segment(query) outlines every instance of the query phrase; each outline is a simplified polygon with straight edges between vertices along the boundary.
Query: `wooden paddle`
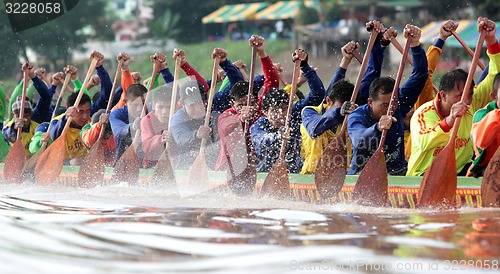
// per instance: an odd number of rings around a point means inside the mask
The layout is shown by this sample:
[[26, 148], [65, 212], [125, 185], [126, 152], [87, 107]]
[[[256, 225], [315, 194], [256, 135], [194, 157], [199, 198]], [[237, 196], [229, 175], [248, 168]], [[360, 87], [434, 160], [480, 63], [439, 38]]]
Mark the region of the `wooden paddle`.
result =
[[[209, 185], [208, 170], [205, 154], [206, 138], [203, 138], [201, 142], [199, 154], [193, 163], [188, 172], [188, 184], [190, 187], [194, 186], [198, 187], [200, 186]], [[210, 91], [208, 99], [207, 109], [205, 117], [204, 126], [207, 127], [209, 126], [210, 119], [213, 100], [213, 96], [215, 91], [218, 68], [219, 68], [220, 59], [217, 56], [214, 61]]]
[[[7, 156], [4, 161], [5, 164], [4, 169], [4, 176], [5, 180], [9, 183], [21, 183], [21, 174], [26, 161], [26, 156], [24, 146], [22, 143], [22, 127], [17, 128], [17, 135], [16, 140], [10, 150]], [[24, 120], [24, 112], [26, 93], [29, 78], [29, 74], [28, 69], [24, 69], [23, 87], [21, 105], [19, 111], [19, 118]]]
[[[60, 136], [46, 149], [40, 157], [35, 167], [35, 178], [37, 183], [43, 185], [49, 184], [55, 181], [60, 173], [64, 164], [66, 161], [66, 149], [67, 151], [66, 137], [73, 117], [69, 117]], [[93, 58], [88, 71], [83, 85], [78, 94], [78, 96], [73, 106], [77, 108], [87, 86], [88, 80], [91, 76], [95, 68], [98, 61], [98, 58]]]
[[[391, 41], [391, 42], [400, 53], [403, 54], [404, 49], [403, 48], [399, 42], [398, 42], [396, 38], [393, 38]], [[412, 58], [409, 55], [407, 58], [408, 63], [413, 66]], [[439, 91], [438, 88], [434, 85], [433, 84], [433, 89], [436, 95]]]
[[[114, 168], [112, 176], [111, 181], [115, 183], [127, 182], [129, 184], [137, 184], [139, 180], [140, 160], [138, 156], [136, 151], [139, 145], [140, 133], [140, 128], [138, 128], [135, 133], [132, 143], [122, 155], [116, 164]], [[147, 106], [155, 80], [157, 75], [158, 67], [156, 62], [154, 62], [153, 71], [144, 102], [144, 103], [140, 117], [142, 119], [146, 114], [147, 110]]]
[[363, 64], [363, 57], [361, 57], [361, 55], [356, 51], [352, 51], [352, 53], [351, 53], [355, 59], [360, 63], [358, 64]]
[[[290, 199], [290, 184], [285, 159], [286, 147], [287, 141], [285, 137], [283, 137], [281, 144], [279, 157], [266, 177], [259, 195], [274, 197], [280, 199]], [[292, 108], [293, 108], [293, 102], [297, 89], [297, 84], [300, 71], [300, 67], [301, 59], [294, 60], [294, 68], [292, 80], [292, 86], [289, 98], [288, 108], [286, 116], [285, 127], [285, 132], [289, 132]]]
[[[345, 176], [346, 178], [347, 160], [346, 142], [347, 118], [348, 114], [345, 117], [340, 131], [334, 139], [329, 144], [323, 152], [317, 164], [314, 177], [317, 190], [322, 200], [325, 200], [338, 194], [344, 184]], [[351, 102], [355, 102], [362, 80], [362, 78], [366, 70], [371, 51], [376, 40], [378, 33], [376, 30], [372, 30], [370, 36], [367, 48], [362, 62], [351, 98]]]
[[[24, 166], [23, 170], [21, 175], [23, 180], [35, 180], [34, 174], [35, 170], [35, 166], [39, 158], [43, 153], [47, 147], [48, 143], [49, 142], [43, 141], [42, 142], [41, 146], [37, 152], [30, 157]], [[60, 105], [64, 94], [66, 90], [69, 86], [69, 83], [71, 76], [70, 74], [67, 74], [57, 100], [51, 117], [51, 122], [53, 118], [54, 119], [56, 112]], [[47, 129], [47, 134], [50, 130], [50, 120], [49, 125]]]
[[482, 204], [483, 207], [500, 207], [500, 148], [497, 148], [497, 150], [492, 158], [491, 158], [483, 176], [481, 188], [481, 192]]
[[[458, 34], [455, 30], [450, 30], [450, 31], [452, 34], [459, 42], [469, 55], [472, 57], [474, 56], [474, 52], [472, 50]], [[479, 59], [477, 64], [483, 71], [485, 68], [485, 67], [484, 63], [480, 60]]]
[[[227, 176], [227, 181], [229, 186], [233, 192], [242, 196], [251, 194], [254, 190], [256, 183], [257, 176], [256, 165], [256, 156], [252, 144], [247, 135], [249, 123], [247, 119], [244, 124], [241, 139], [236, 143], [231, 156], [227, 150], [227, 146], [224, 146], [225, 150], [225, 153], [228, 165]], [[255, 68], [256, 50], [255, 45], [252, 45], [252, 53], [250, 71], [249, 86], [247, 96], [247, 106], [250, 106], [251, 100], [253, 96], [254, 81], [253, 80], [255, 73]]]
[[[353, 200], [364, 205], [377, 206], [384, 206], [387, 200], [388, 182], [388, 176], [385, 155], [383, 149], [387, 135], [388, 129], [384, 129], [382, 132], [379, 146], [362, 170], [355, 185], [353, 193]], [[412, 36], [408, 35], [402, 58], [400, 64], [387, 113], [387, 116], [392, 116], [397, 106], [400, 84], [412, 40]]]
[[[154, 169], [152, 180], [163, 185], [173, 187], [176, 181], [175, 174], [168, 153], [168, 143], [167, 143], [164, 150], [157, 163]], [[171, 135], [171, 120], [175, 113], [177, 103], [178, 81], [181, 62], [181, 58], [176, 58], [175, 63], [174, 79], [173, 82], [172, 93], [170, 109], [168, 121], [168, 128], [167, 130], [169, 138]]]
[[[455, 143], [458, 131], [460, 125], [461, 117], [457, 117], [453, 125], [453, 130], [448, 143], [439, 153], [425, 173], [419, 190], [419, 194], [417, 198], [417, 205], [424, 208], [433, 207], [448, 208], [452, 207], [456, 200], [457, 177], [456, 166]], [[485, 39], [485, 31], [481, 31], [479, 39], [477, 43], [468, 75], [461, 98], [463, 103], [470, 93], [470, 89], [481, 51], [483, 43]]]
[[[81, 187], [93, 187], [99, 183], [101, 183], [104, 181], [105, 159], [105, 143], [102, 139], [107, 125], [101, 125], [101, 129], [97, 140], [91, 148], [80, 167], [78, 175], [78, 185]], [[113, 102], [114, 92], [117, 88], [118, 78], [121, 71], [122, 64], [122, 60], [120, 60], [118, 65], [116, 71], [111, 90], [106, 109], [106, 113], [109, 114], [111, 110]]]

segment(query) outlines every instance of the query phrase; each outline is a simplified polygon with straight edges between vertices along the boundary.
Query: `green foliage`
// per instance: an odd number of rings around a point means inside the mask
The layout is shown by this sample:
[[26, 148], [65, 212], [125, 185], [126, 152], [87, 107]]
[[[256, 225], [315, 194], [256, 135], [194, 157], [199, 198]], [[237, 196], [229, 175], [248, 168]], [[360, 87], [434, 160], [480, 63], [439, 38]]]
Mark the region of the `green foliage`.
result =
[[319, 17], [317, 11], [313, 8], [307, 7], [302, 3], [301, 7], [300, 8], [297, 20], [300, 25], [305, 25], [317, 23], [319, 21]]
[[[229, 4], [233, 4], [258, 2], [254, 0], [221, 0], [199, 1], [173, 0], [152, 0], [153, 2], [154, 17], [157, 18], [162, 16], [167, 9], [173, 11], [180, 16], [178, 26], [180, 32], [166, 38], [177, 40], [182, 43], [193, 43], [202, 41], [202, 31], [203, 25], [201, 21], [203, 17], [223, 6]], [[159, 34], [153, 33], [154, 37], [160, 38]]]
[[333, 2], [333, 3], [327, 11], [325, 15], [325, 20], [328, 22], [337, 21], [343, 18], [345, 12], [343, 7], [336, 2]]
[[[247, 64], [248, 69], [250, 67], [251, 49], [248, 45], [248, 41], [234, 41], [230, 42], [224, 42], [223, 44], [219, 42], [205, 42], [197, 44], [189, 44], [179, 45], [180, 48], [186, 51], [187, 55], [187, 59], [190, 64], [199, 71], [199, 73], [207, 79], [211, 77], [213, 62], [211, 55], [214, 48], [218, 47], [222, 47], [228, 51], [228, 58], [233, 62], [240, 59]], [[289, 51], [291, 57], [292, 47], [291, 42], [284, 40], [271, 40], [266, 42], [266, 52], [272, 57], [284, 51]], [[149, 59], [149, 55], [145, 55], [141, 59], [133, 61], [131, 65], [131, 71], [140, 71], [145, 79], [151, 75], [152, 69], [152, 64]], [[174, 63], [171, 57], [171, 52], [164, 52], [167, 57], [167, 61], [169, 69], [173, 69]], [[260, 63], [257, 67], [257, 71], [260, 71]], [[184, 77], [182, 72], [179, 77]]]
[[[7, 17], [0, 16], [0, 45], [3, 51], [0, 57], [0, 75], [4, 77], [12, 76], [17, 71], [20, 65], [17, 59], [19, 55], [25, 55], [26, 46], [30, 48], [46, 63], [37, 65], [50, 65], [59, 70], [71, 60], [71, 55], [74, 50], [81, 49], [88, 38], [86, 33], [78, 30], [92, 25], [94, 32], [93, 37], [103, 40], [112, 40], [114, 37], [111, 27], [111, 22], [108, 22], [103, 16], [106, 0], [87, 0], [85, 1], [80, 1], [76, 7], [60, 17], [54, 20], [39, 26], [14, 34], [11, 32]], [[1, 5], [0, 12], [5, 13], [3, 4]]]
[[492, 20], [496, 21], [500, 21], [500, 2], [496, 0], [470, 0], [470, 1], [478, 10], [478, 15], [487, 17]]
[[150, 31], [152, 31], [159, 40], [163, 41], [163, 46], [168, 38], [177, 36], [181, 33], [181, 29], [177, 26], [181, 17], [179, 13], [174, 13], [169, 9], [167, 9], [160, 18], [151, 21], [151, 27]]
[[18, 72], [21, 67], [17, 59], [18, 55], [20, 54], [21, 44], [22, 42], [19, 36], [13, 33], [12, 33], [8, 19], [5, 12], [5, 5], [0, 5], [0, 46], [2, 52], [0, 55], [0, 79], [4, 79], [8, 77], [13, 77], [17, 71]]
[[455, 11], [459, 10], [468, 6], [468, 1], [464, 0], [444, 1], [428, 0], [424, 1], [425, 5], [424, 6], [432, 16], [438, 20], [445, 20], [449, 18]]

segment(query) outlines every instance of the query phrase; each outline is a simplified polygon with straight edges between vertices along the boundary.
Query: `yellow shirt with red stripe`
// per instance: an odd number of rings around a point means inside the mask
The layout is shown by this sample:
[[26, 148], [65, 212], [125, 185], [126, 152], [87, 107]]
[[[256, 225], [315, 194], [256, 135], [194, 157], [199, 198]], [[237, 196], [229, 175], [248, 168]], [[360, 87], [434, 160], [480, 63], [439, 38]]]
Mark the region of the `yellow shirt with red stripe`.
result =
[[[36, 128], [40, 125], [36, 122], [32, 120], [30, 124], [29, 131], [30, 132], [24, 132], [24, 130], [21, 134], [21, 142], [24, 148], [26, 157], [30, 158], [31, 154], [29, 150], [29, 145], [31, 141], [31, 139], [35, 133]], [[11, 127], [14, 121], [13, 119], [8, 122], [8, 123], [3, 126], [5, 127]], [[14, 143], [9, 142], [9, 144], [11, 147]]]
[[[416, 110], [411, 120], [410, 124], [412, 143], [412, 152], [408, 162], [408, 169], [407, 176], [419, 176], [425, 172], [437, 155], [447, 144], [451, 135], [451, 126], [447, 125], [445, 118], [440, 111], [438, 97], [433, 100], [426, 103]], [[489, 72], [486, 78], [478, 85], [474, 87], [474, 92], [472, 102], [468, 111], [462, 118], [459, 127], [455, 144], [457, 174], [461, 171], [465, 165], [471, 162], [474, 151], [470, 136], [472, 125], [472, 119], [475, 112], [482, 108], [490, 102], [489, 94], [493, 88], [493, 81], [495, 76], [498, 72], [498, 66], [500, 63], [500, 44], [496, 43], [488, 47], [488, 55], [490, 59], [490, 63]]]
[[[80, 133], [82, 129], [80, 128], [70, 126], [66, 134], [66, 159], [69, 160], [76, 158], [83, 158], [88, 154], [88, 150], [83, 141], [81, 137]], [[52, 121], [56, 120], [60, 120], [65, 114], [64, 113], [52, 119]], [[89, 124], [91, 121], [89, 118]]]
[[[428, 77], [424, 86], [416, 102], [413, 107], [415, 110], [425, 103], [433, 100], [435, 96], [433, 85], [433, 81], [432, 77], [437, 65], [440, 56], [443, 50], [438, 46], [432, 45], [427, 49], [426, 55], [428, 62]], [[409, 130], [405, 130], [405, 158], [408, 160], [411, 154], [411, 135]], [[444, 40], [440, 42], [436, 40], [435, 44], [440, 45], [444, 44]]]

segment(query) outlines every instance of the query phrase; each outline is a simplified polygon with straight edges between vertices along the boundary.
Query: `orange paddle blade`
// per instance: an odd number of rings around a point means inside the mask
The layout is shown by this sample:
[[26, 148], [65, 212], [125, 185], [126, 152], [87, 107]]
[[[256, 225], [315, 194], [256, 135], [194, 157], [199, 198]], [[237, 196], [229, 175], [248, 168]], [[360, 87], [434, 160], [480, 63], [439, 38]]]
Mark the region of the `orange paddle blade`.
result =
[[421, 208], [435, 207], [440, 208], [451, 208], [456, 199], [457, 178], [456, 167], [456, 159], [454, 145], [454, 141], [452, 145], [448, 144], [444, 148], [436, 157], [429, 168], [425, 172], [419, 191], [417, 199], [417, 205]]
[[21, 183], [21, 174], [25, 164], [26, 158], [25, 151], [22, 143], [19, 137], [14, 143], [9, 152], [4, 162], [5, 163], [4, 170], [4, 174], [5, 180], [9, 183]]
[[55, 181], [59, 175], [66, 160], [66, 134], [61, 134], [45, 151], [40, 157], [35, 167], [35, 179], [38, 184], [42, 185], [46, 185], [51, 183]]
[[167, 149], [165, 149], [162, 154], [157, 163], [154, 169], [152, 178], [153, 182], [159, 185], [164, 186], [175, 187], [176, 180], [174, 171], [172, 167], [169, 155]]
[[41, 147], [40, 148], [36, 153], [31, 156], [25, 164], [21, 174], [23, 182], [24, 181], [34, 181], [35, 179], [35, 167], [40, 157], [46, 149], [48, 143], [44, 142], [43, 142]]
[[343, 187], [346, 176], [347, 162], [346, 139], [344, 134], [343, 134], [334, 138], [323, 152], [323, 153], [318, 161], [314, 177], [317, 190], [320, 196], [323, 200], [336, 196]]
[[482, 182], [481, 189], [481, 194], [483, 207], [500, 207], [500, 148], [497, 148], [497, 151], [491, 159], [485, 171]]
[[290, 184], [287, 170], [286, 165], [284, 158], [280, 157], [277, 161], [273, 166], [271, 170], [268, 174], [263, 184], [260, 194], [262, 196], [268, 196], [280, 199], [289, 199], [291, 195], [290, 194]]
[[123, 154], [115, 166], [112, 176], [111, 182], [116, 183], [126, 182], [130, 184], [137, 184], [139, 180], [139, 173], [140, 165], [138, 156], [136, 152], [133, 144], [128, 147], [128, 148]]
[[99, 184], [101, 184], [104, 180], [105, 152], [105, 145], [102, 139], [98, 139], [94, 144], [85, 158], [79, 170], [78, 177], [78, 183], [80, 187], [93, 187]]
[[353, 200], [360, 204], [372, 206], [385, 206], [387, 201], [388, 187], [388, 176], [385, 155], [380, 147], [379, 147], [371, 157], [359, 176], [353, 192]]

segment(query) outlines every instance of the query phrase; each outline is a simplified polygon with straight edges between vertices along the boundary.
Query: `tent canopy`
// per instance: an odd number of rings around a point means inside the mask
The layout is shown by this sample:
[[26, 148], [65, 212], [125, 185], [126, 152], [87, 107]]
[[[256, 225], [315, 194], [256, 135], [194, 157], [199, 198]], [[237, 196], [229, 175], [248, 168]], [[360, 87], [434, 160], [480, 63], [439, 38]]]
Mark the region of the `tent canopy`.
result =
[[249, 20], [253, 19], [257, 12], [267, 7], [267, 3], [263, 2], [259, 3], [251, 3], [230, 5], [226, 5], [220, 8], [206, 16], [202, 18], [202, 24], [213, 23], [221, 23], [241, 21]]
[[[477, 30], [477, 22], [473, 20], [458, 20], [459, 25], [456, 31], [458, 35], [462, 38], [469, 47], [474, 48], [479, 38], [479, 33]], [[435, 21], [426, 25], [422, 28], [421, 43], [425, 43], [429, 44], [434, 42], [435, 38], [438, 38], [441, 24], [445, 21]], [[446, 46], [455, 47], [462, 47], [460, 43], [453, 36], [448, 38], [446, 42]], [[497, 21], [497, 36], [500, 35], [499, 26], [500, 28], [500, 23]]]
[[[270, 20], [289, 19], [293, 19], [298, 15], [302, 1], [279, 1], [263, 10], [258, 13], [255, 17], [255, 19], [260, 20]], [[304, 2], [305, 6], [314, 8], [323, 13], [326, 11], [326, 7], [324, 3], [318, 0], [305, 0]]]

